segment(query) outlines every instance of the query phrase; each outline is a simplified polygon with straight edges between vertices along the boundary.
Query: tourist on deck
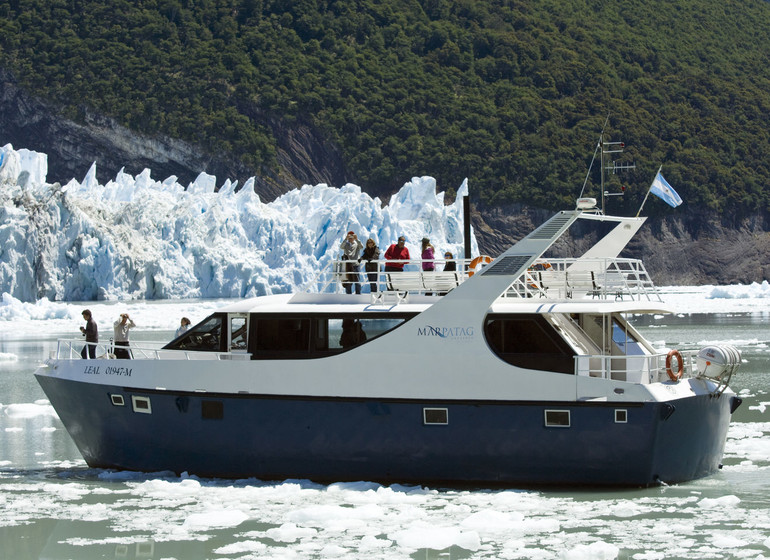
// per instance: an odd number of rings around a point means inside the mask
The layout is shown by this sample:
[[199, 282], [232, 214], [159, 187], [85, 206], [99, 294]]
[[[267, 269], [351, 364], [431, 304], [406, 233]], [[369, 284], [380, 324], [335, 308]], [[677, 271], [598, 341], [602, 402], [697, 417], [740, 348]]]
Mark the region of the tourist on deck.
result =
[[367, 241], [362, 253], [361, 260], [365, 261], [365, 269], [372, 293], [378, 292], [378, 262], [380, 255], [380, 251], [375, 242], [371, 237]]
[[456, 271], [456, 262], [452, 259], [454, 259], [453, 254], [448, 251], [444, 254], [445, 264], [443, 270], [445, 272]]
[[[396, 244], [393, 244], [386, 250], [385, 255], [386, 260], [391, 261], [408, 261], [410, 257], [408, 249], [405, 245], [405, 236], [400, 236]], [[403, 271], [403, 267], [407, 263], [403, 262], [388, 262], [385, 266], [385, 272], [398, 272]]]
[[422, 271], [435, 271], [435, 260], [434, 247], [430, 242], [429, 238], [425, 237], [422, 240], [421, 254], [422, 264]]
[[342, 253], [342, 260], [348, 261], [344, 263], [345, 272], [343, 275], [343, 286], [349, 295], [354, 287], [356, 295], [361, 293], [361, 287], [359, 281], [359, 254], [363, 246], [357, 236], [353, 231], [349, 231], [340, 246]]
[[186, 332], [190, 328], [191, 322], [187, 317], [181, 317], [180, 325], [177, 329], [175, 333], [175, 338], [179, 337]]
[[129, 330], [135, 327], [136, 325], [126, 312], [120, 315], [120, 318], [114, 322], [114, 354], [117, 359], [131, 359], [131, 353], [129, 349]]
[[96, 345], [98, 341], [98, 328], [96, 322], [93, 320], [91, 310], [85, 309], [82, 313], [83, 318], [87, 321], [86, 327], [80, 327], [81, 333], [85, 336], [86, 344], [82, 350], [81, 355], [84, 360], [87, 356], [91, 359], [95, 359]]

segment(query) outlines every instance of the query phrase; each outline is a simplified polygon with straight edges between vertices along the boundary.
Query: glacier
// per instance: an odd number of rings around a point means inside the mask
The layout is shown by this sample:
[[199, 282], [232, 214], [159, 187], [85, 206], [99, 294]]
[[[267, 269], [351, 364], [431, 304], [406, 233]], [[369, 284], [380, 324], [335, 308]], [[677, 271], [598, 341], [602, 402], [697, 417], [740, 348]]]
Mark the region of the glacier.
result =
[[[149, 168], [134, 177], [122, 170], [105, 185], [97, 183], [95, 161], [82, 181], [72, 179], [64, 185], [47, 182], [47, 155], [7, 144], [0, 149], [0, 292], [20, 301], [70, 301], [203, 298], [238, 298], [300, 290], [340, 255], [339, 245], [347, 231], [353, 230], [364, 241], [371, 236], [383, 251], [401, 235], [405, 235], [411, 255], [418, 256], [421, 237], [428, 236], [439, 254], [449, 250], [456, 255], [463, 255], [463, 217], [462, 198], [468, 191], [467, 179], [459, 186], [455, 203], [446, 205], [433, 177], [413, 177], [384, 205], [379, 198], [372, 198], [355, 185], [350, 183], [338, 188], [323, 184], [303, 186], [265, 204], [254, 191], [254, 177], [247, 180], [240, 189], [237, 181], [226, 180], [217, 189], [217, 178], [202, 171], [186, 188], [173, 176], [161, 181], [153, 180]], [[478, 255], [477, 240], [471, 234], [471, 253]]]

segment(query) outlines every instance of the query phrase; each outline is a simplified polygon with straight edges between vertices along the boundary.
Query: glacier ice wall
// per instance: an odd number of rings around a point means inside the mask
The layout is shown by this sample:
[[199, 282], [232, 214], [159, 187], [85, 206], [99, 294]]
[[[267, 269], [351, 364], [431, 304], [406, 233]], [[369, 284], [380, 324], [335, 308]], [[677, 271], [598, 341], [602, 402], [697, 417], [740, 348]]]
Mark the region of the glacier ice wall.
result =
[[[421, 237], [430, 237], [437, 251], [462, 254], [462, 195], [467, 192], [467, 182], [462, 183], [455, 204], [444, 206], [444, 193], [437, 193], [433, 177], [412, 178], [384, 205], [352, 183], [337, 189], [323, 184], [299, 188], [265, 204], [254, 192], [251, 178], [240, 188], [228, 179], [217, 191], [217, 178], [202, 172], [186, 189], [173, 176], [156, 182], [147, 169], [135, 177], [120, 171], [115, 179], [102, 186], [96, 179], [96, 162], [80, 183], [74, 179], [64, 185], [47, 183], [47, 155], [6, 145], [0, 149], [0, 291], [23, 301], [50, 300], [78, 301], [93, 300], [248, 297], [299, 289], [339, 255], [339, 245], [346, 231], [354, 230], [362, 240], [372, 237], [383, 250], [402, 233], [413, 256], [418, 256]], [[479, 254], [474, 236], [471, 252]]]

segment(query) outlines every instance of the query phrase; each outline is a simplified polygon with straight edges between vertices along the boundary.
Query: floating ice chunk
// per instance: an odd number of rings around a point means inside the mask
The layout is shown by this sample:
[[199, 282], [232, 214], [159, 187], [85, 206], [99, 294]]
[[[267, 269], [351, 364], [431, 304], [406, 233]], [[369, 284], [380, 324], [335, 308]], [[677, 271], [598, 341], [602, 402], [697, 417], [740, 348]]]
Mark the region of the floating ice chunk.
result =
[[276, 541], [290, 543], [295, 542], [300, 539], [311, 537], [317, 534], [318, 530], [308, 527], [299, 527], [294, 523], [285, 523], [279, 527], [268, 529], [265, 533], [266, 536]]
[[711, 509], [723, 507], [734, 507], [742, 501], [736, 495], [728, 495], [717, 498], [705, 498], [698, 502], [698, 507], [705, 509]]
[[33, 403], [24, 403], [12, 404], [2, 407], [4, 414], [12, 418], [31, 418], [43, 416], [49, 416], [56, 417], [56, 412], [47, 400], [40, 400]]
[[201, 513], [195, 513], [188, 516], [182, 525], [186, 528], [196, 530], [203, 530], [215, 528], [221, 528], [236, 527], [248, 519], [250, 517], [240, 510], [220, 509], [214, 509]]
[[256, 541], [244, 541], [227, 545], [214, 549], [212, 553], [219, 555], [240, 555], [246, 553], [257, 553], [261, 556], [267, 552], [268, 548], [266, 544]]
[[479, 536], [476, 531], [463, 531], [454, 527], [437, 527], [425, 526], [421, 524], [408, 529], [398, 531], [388, 534], [388, 538], [394, 541], [403, 548], [417, 550], [425, 548], [429, 549], [442, 550], [453, 546], [457, 546], [472, 551], [478, 550], [481, 545]]
[[618, 547], [608, 543], [599, 541], [586, 545], [578, 545], [574, 548], [570, 550], [562, 552], [559, 556], [562, 560], [612, 560], [618, 557], [620, 551]]

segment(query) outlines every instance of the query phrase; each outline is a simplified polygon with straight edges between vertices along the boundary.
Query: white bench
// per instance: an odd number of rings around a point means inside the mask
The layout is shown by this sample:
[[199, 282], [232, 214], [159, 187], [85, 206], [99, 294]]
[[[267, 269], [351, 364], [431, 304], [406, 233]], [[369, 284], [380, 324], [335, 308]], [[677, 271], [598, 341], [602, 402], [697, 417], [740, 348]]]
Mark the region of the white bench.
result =
[[407, 292], [446, 292], [456, 287], [461, 283], [460, 274], [456, 272], [430, 271], [405, 271], [401, 272], [392, 272], [386, 273], [386, 285], [388, 291]]

